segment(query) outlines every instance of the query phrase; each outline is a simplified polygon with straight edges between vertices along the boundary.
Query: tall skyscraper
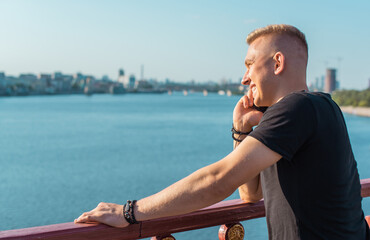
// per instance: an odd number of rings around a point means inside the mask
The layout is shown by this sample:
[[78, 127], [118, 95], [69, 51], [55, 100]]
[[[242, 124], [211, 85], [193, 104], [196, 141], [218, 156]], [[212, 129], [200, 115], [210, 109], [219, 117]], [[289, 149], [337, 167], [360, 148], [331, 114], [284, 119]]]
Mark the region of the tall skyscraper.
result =
[[323, 75], [322, 74], [320, 84], [320, 88], [321, 90], [319, 91], [324, 91], [325, 81], [325, 76]]
[[316, 91], [320, 91], [320, 82], [319, 84], [320, 80], [319, 77], [316, 77], [315, 79], [314, 90]]
[[325, 84], [324, 91], [328, 93], [332, 93], [336, 88], [337, 83], [336, 80], [336, 69], [332, 69], [328, 68], [327, 70], [326, 68], [326, 73]]

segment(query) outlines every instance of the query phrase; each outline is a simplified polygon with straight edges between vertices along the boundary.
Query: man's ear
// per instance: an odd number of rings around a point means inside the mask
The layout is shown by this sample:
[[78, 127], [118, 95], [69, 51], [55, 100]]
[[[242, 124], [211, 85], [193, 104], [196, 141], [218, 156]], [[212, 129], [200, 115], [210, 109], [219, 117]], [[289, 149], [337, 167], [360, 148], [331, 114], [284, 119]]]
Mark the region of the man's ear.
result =
[[274, 60], [274, 71], [275, 75], [278, 75], [279, 74], [284, 70], [285, 66], [285, 59], [284, 55], [280, 52], [279, 52], [275, 53], [275, 54], [273, 58]]

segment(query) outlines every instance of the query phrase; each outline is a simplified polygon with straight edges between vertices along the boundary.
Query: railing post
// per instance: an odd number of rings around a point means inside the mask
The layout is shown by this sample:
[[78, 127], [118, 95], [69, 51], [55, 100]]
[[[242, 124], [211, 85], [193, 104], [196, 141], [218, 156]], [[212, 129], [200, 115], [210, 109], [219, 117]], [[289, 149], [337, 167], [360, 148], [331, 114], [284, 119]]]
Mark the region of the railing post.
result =
[[222, 225], [219, 230], [218, 234], [219, 238], [219, 240], [243, 240], [244, 238], [244, 228], [241, 223], [237, 222], [239, 223], [226, 224]]
[[170, 233], [169, 235], [161, 236], [152, 237], [151, 240], [176, 240]]

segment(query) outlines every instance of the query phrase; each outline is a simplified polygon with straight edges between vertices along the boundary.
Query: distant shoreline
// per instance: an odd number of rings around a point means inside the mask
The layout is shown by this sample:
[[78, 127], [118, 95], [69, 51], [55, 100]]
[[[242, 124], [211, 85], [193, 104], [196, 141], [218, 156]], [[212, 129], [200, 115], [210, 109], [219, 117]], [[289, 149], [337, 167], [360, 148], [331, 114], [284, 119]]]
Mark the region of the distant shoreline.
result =
[[370, 107], [362, 107], [344, 106], [339, 107], [341, 108], [342, 112], [359, 116], [368, 117], [370, 117]]

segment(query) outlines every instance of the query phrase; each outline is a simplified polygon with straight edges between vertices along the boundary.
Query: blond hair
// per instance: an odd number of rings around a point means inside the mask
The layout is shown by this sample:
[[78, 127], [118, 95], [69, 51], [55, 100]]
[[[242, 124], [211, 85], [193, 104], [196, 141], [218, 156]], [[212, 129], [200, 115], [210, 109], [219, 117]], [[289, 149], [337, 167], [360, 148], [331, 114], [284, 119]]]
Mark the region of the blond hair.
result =
[[277, 24], [273, 25], [269, 25], [265, 27], [261, 28], [259, 28], [253, 31], [248, 35], [246, 40], [249, 45], [258, 38], [262, 36], [273, 34], [280, 35], [287, 35], [292, 36], [298, 38], [305, 48], [307, 51], [308, 49], [308, 45], [305, 36], [300, 30], [293, 26], [284, 24]]

